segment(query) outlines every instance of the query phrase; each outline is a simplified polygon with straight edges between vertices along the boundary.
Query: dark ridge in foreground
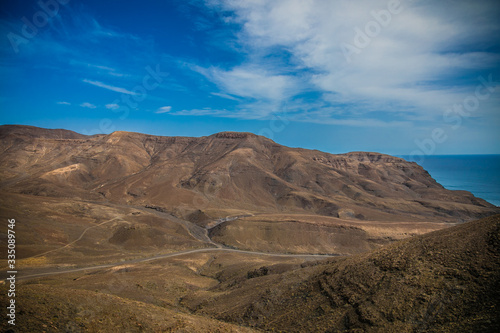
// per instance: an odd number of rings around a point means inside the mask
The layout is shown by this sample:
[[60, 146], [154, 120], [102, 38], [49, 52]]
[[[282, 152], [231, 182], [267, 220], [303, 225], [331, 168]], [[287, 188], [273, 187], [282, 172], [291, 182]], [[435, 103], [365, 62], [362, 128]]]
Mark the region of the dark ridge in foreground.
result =
[[[199, 302], [194, 298], [186, 298], [183, 302], [197, 313], [207, 314], [222, 320], [247, 325], [268, 331], [299, 332], [500, 332], [500, 215], [491, 217], [430, 233], [394, 243], [371, 253], [353, 256], [336, 262], [315, 267], [312, 273], [308, 273], [308, 268], [285, 274], [278, 278], [270, 276], [256, 277], [213, 298]], [[300, 277], [309, 274], [307, 278]]]

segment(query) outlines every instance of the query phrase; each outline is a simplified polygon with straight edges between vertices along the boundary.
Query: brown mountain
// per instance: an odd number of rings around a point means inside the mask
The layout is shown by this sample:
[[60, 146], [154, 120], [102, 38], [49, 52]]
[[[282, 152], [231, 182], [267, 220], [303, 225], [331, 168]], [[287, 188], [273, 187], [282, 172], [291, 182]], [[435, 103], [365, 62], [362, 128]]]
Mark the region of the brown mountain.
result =
[[[498, 216], [475, 222], [461, 222], [500, 212], [498, 208], [467, 192], [446, 190], [417, 164], [383, 154], [361, 152], [337, 155], [282, 146], [268, 139], [248, 133], [223, 132], [202, 138], [162, 137], [126, 132], [88, 136], [64, 130], [51, 130], [25, 126], [0, 126], [0, 219], [15, 219], [18, 321], [16, 328], [22, 331], [100, 332], [105, 331], [154, 332], [246, 332], [266, 330], [321, 332], [346, 331], [495, 331], [498, 327]], [[0, 304], [7, 304], [7, 284], [0, 282]], [[0, 231], [0, 248], [6, 248], [8, 236]], [[0, 271], [7, 272], [6, 259]], [[8, 329], [4, 320], [0, 329]]]
[[108, 135], [86, 136], [64, 130], [52, 130], [23, 126], [1, 126], [0, 187], [5, 191], [41, 196], [63, 197], [150, 207], [169, 212], [202, 225], [206, 221], [230, 215], [288, 213], [311, 214], [357, 220], [440, 221], [459, 222], [487, 215], [499, 209], [468, 192], [446, 190], [418, 165], [396, 157], [375, 153], [359, 152], [335, 155], [317, 151], [285, 147], [265, 138], [248, 133], [224, 132], [201, 138], [164, 137], [118, 131]]

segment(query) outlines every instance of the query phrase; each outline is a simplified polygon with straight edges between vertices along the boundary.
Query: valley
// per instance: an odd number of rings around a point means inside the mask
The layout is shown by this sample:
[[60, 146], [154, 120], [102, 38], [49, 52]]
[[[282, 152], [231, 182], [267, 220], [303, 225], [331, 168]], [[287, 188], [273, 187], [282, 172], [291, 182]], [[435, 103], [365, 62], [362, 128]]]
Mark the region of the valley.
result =
[[[384, 154], [359, 152], [335, 155], [317, 151], [286, 147], [251, 133], [225, 132], [199, 138], [156, 136], [126, 132], [87, 136], [70, 131], [6, 125], [0, 127], [0, 217], [4, 220], [16, 218], [18, 286], [19, 327], [25, 331], [76, 332], [120, 331], [231, 332], [276, 331], [292, 332], [359, 331], [412, 331], [437, 327], [442, 330], [471, 329], [492, 330], [499, 327], [498, 316], [499, 247], [500, 209], [466, 191], [447, 191], [417, 164]], [[6, 248], [7, 235], [0, 232], [0, 248]], [[7, 266], [3, 259], [0, 273], [5, 274]], [[6, 284], [0, 286], [4, 303]]]

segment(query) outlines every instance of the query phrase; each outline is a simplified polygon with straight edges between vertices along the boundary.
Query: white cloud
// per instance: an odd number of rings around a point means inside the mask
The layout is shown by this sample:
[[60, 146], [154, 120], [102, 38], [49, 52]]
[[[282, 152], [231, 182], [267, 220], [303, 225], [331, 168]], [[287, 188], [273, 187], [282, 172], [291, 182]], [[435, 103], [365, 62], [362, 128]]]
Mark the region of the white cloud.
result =
[[211, 95], [217, 96], [225, 99], [235, 100], [236, 101], [240, 101], [240, 99], [230, 95], [223, 93], [212, 92]]
[[94, 109], [98, 107], [96, 106], [95, 105], [88, 102], [83, 102], [85, 103], [81, 103], [80, 106], [86, 108]]
[[205, 108], [201, 109], [197, 109], [185, 110], [177, 111], [173, 113], [174, 115], [185, 116], [213, 116], [226, 117], [230, 117], [231, 113], [227, 110], [221, 110], [210, 108]]
[[159, 114], [166, 113], [170, 112], [172, 108], [171, 106], [162, 106], [164, 107], [160, 107], [155, 113]]
[[113, 110], [119, 109], [121, 107], [117, 104], [107, 104], [104, 106], [108, 109]]
[[95, 81], [86, 79], [81, 80], [86, 83], [109, 90], [125, 94], [132, 95], [137, 95], [137, 94], [124, 88], [113, 86], [103, 83], [99, 81]]
[[[248, 54], [246, 62], [231, 69], [210, 68], [198, 70], [221, 89], [220, 93], [257, 99], [282, 100], [292, 97], [301, 90], [306, 91], [313, 87], [329, 99], [324, 100], [334, 105], [343, 105], [349, 113], [379, 111], [399, 113], [407, 109], [425, 116], [442, 114], [443, 110], [460, 101], [468, 94], [473, 93], [477, 83], [470, 70], [493, 70], [499, 62], [500, 55], [484, 51], [500, 31], [499, 21], [500, 5], [494, 1], [471, 2], [463, 0], [438, 2], [401, 0], [398, 9], [388, 12], [389, 0], [330, 1], [316, 0], [277, 0], [273, 1], [257, 0], [242, 1], [224, 0], [207, 0], [208, 6], [218, 6], [233, 13], [232, 21], [241, 24], [242, 29], [237, 36]], [[291, 60], [282, 65], [290, 70], [290, 74], [268, 72], [269, 56], [274, 54], [277, 50], [285, 50], [291, 54]], [[346, 58], [341, 46], [348, 44], [357, 47], [357, 52]], [[296, 74], [305, 69], [310, 75], [300, 76]], [[465, 81], [463, 75], [474, 78]]]
[[71, 103], [64, 101], [58, 101], [60, 102], [56, 102], [56, 104], [63, 105], [71, 105]]
[[70, 62], [71, 65], [78, 66], [81, 68], [84, 68], [88, 70], [92, 70], [93, 74], [102, 75], [107, 75], [115, 77], [125, 78], [130, 76], [130, 74], [128, 74], [122, 73], [117, 71], [117, 69], [107, 66], [103, 65], [99, 65], [73, 59]]
[[200, 73], [216, 84], [222, 90], [224, 95], [228, 94], [245, 98], [251, 98], [259, 100], [263, 99], [271, 101], [280, 101], [290, 97], [296, 92], [296, 79], [291, 76], [276, 74], [270, 72], [259, 66], [244, 66], [236, 67], [230, 70], [226, 70], [214, 67], [206, 68], [195, 66], [193, 69]]
[[92, 68], [94, 68], [106, 71], [113, 72], [115, 71], [115, 69], [107, 66], [99, 65], [98, 65], [87, 63], [87, 67]]

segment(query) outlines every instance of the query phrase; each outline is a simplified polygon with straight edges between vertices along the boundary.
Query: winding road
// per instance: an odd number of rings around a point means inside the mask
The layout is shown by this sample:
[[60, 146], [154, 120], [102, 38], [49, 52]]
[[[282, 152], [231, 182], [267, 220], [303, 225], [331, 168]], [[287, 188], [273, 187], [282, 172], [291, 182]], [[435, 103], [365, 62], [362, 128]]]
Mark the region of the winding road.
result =
[[[114, 267], [122, 265], [133, 264], [197, 253], [212, 252], [229, 252], [253, 255], [260, 255], [276, 257], [292, 257], [308, 259], [318, 259], [342, 256], [339, 254], [294, 254], [272, 253], [234, 249], [215, 242], [209, 237], [208, 230], [188, 221], [180, 219], [168, 213], [160, 211], [156, 209], [133, 206], [127, 206], [118, 204], [106, 203], [106, 205], [123, 208], [124, 207], [137, 209], [149, 213], [151, 213], [163, 219], [179, 224], [184, 227], [189, 234], [194, 238], [212, 247], [187, 250], [149, 257], [145, 258], [135, 259], [107, 264], [96, 265], [78, 268], [62, 269], [57, 268], [43, 269], [32, 269], [20, 270], [17, 279], [20, 280], [26, 280], [68, 273], [95, 270]], [[129, 223], [122, 218], [116, 217], [99, 224], [84, 229], [78, 238], [71, 242], [57, 249], [52, 250], [33, 256], [35, 257], [66, 248], [81, 240], [85, 234], [89, 229], [98, 227], [110, 222], [115, 221]], [[238, 216], [218, 220], [216, 225], [228, 221], [232, 221], [245, 216]], [[27, 275], [22, 274], [27, 271]]]
[[202, 249], [198, 249], [182, 251], [140, 259], [131, 260], [108, 264], [91, 266], [79, 268], [59, 270], [61, 269], [26, 275], [22, 275], [22, 271], [20, 271], [21, 274], [16, 278], [19, 280], [25, 280], [61, 274], [93, 270], [105, 268], [109, 268], [123, 265], [141, 263], [156, 260], [195, 253], [212, 252], [216, 251], [225, 252], [233, 252], [254, 255], [262, 255], [276, 257], [298, 257], [308, 259], [318, 259], [342, 256], [340, 255], [306, 254], [291, 254], [271, 253], [241, 250], [226, 248], [204, 248]]

